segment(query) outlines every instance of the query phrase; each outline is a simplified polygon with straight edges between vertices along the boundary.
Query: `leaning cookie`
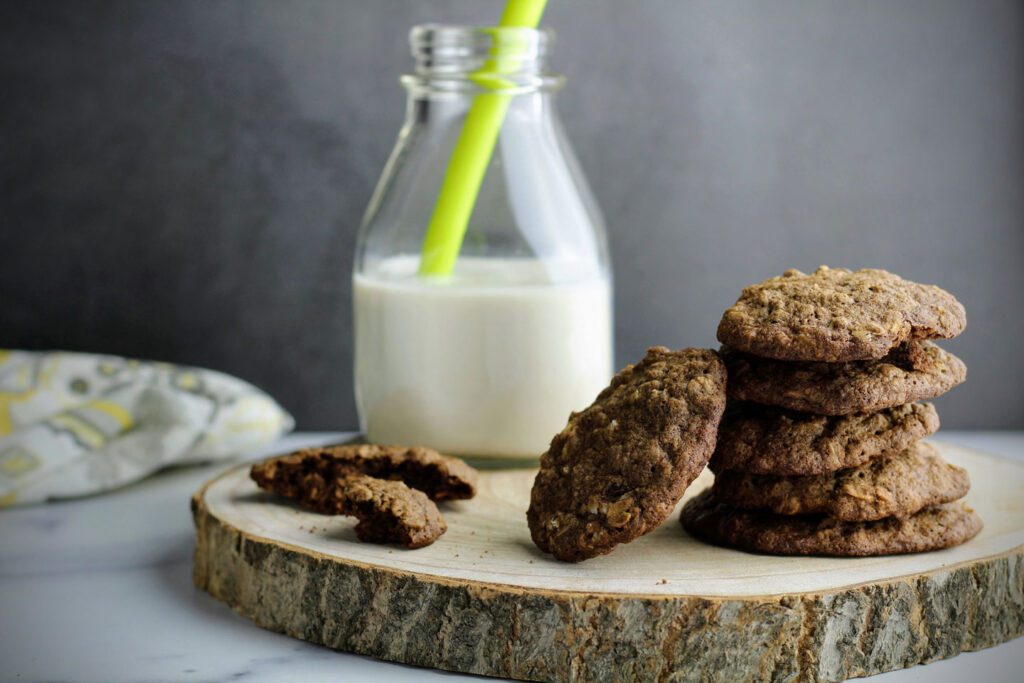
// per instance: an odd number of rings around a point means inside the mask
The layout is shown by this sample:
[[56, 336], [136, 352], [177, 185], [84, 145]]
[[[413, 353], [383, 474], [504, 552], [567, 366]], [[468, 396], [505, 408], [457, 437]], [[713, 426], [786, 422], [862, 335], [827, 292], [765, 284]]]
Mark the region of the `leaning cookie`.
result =
[[619, 372], [588, 408], [571, 416], [565, 429], [553, 438], [549, 450], [543, 454], [533, 486], [527, 518], [533, 540], [540, 549], [563, 561], [577, 561], [608, 553], [616, 546], [652, 531], [671, 513], [685, 489], [704, 468], [714, 448], [716, 431], [725, 405], [725, 367], [716, 352], [703, 349], [670, 350], [660, 347], [650, 349], [640, 362]]
[[963, 501], [927, 508], [909, 517], [899, 518], [891, 517], [871, 522], [845, 522], [822, 516], [782, 516], [767, 512], [739, 510], [715, 501], [711, 490], [705, 490], [685, 504], [680, 519], [683, 527], [692, 535], [708, 543], [759, 553], [782, 555], [814, 555], [847, 557], [889, 555], [932, 551], [959, 545], [974, 537], [982, 529], [982, 520]]
[[330, 446], [306, 448], [289, 454], [268, 459], [252, 467], [251, 476], [262, 487], [290, 498], [300, 498], [309, 486], [329, 487], [337, 479], [357, 474], [388, 480], [402, 481], [410, 487], [422, 491], [433, 500], [471, 499], [476, 492], [477, 472], [460, 459], [442, 455], [432, 449], [419, 447], [382, 446], [366, 444], [346, 444]]
[[783, 360], [838, 362], [881, 358], [899, 344], [916, 339], [952, 338], [962, 332], [966, 324], [965, 309], [951, 294], [937, 287], [910, 282], [884, 270], [866, 269], [854, 272], [822, 266], [810, 275], [794, 270], [744, 289], [738, 301], [724, 313], [718, 328], [718, 341], [743, 352]]
[[728, 367], [729, 379], [728, 389], [730, 398], [823, 415], [844, 415], [859, 412], [877, 411], [907, 403], [932, 398], [943, 394], [966, 379], [966, 367], [960, 359], [930, 342], [911, 342], [909, 348], [895, 350], [883, 359], [840, 363], [800, 362], [777, 361], [726, 349], [721, 351]]
[[931, 403], [910, 403], [877, 411], [840, 416], [827, 416], [796, 412], [752, 403], [735, 402], [728, 406], [720, 426], [716, 450], [709, 464], [712, 471], [736, 470], [757, 474], [796, 475], [816, 475], [859, 465], [880, 454], [901, 451], [939, 428], [939, 418]]
[[870, 521], [890, 517], [907, 517], [925, 508], [957, 500], [967, 494], [970, 487], [969, 477], [965, 470], [946, 462], [931, 444], [917, 443], [899, 453], [875, 458], [859, 466], [821, 475], [801, 476], [756, 475], [733, 471], [722, 472], [716, 476], [713, 488], [715, 500], [731, 507], [743, 509], [764, 509], [782, 515], [821, 514], [842, 521]]

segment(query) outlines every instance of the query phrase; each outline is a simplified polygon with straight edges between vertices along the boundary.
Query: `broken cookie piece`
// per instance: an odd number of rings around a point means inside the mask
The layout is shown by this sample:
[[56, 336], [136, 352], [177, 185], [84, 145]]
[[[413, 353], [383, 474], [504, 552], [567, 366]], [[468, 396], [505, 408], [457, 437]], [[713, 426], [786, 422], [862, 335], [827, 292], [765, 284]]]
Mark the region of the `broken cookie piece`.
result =
[[297, 498], [301, 493], [296, 488], [309, 486], [314, 480], [311, 475], [316, 474], [326, 487], [338, 479], [354, 475], [364, 475], [378, 479], [400, 481], [412, 488], [423, 492], [432, 500], [455, 500], [472, 498], [476, 491], [477, 472], [459, 459], [445, 456], [429, 448], [348, 444], [307, 448], [286, 455], [275, 457], [253, 466], [252, 478], [262, 487], [289, 498]]
[[399, 544], [409, 548], [418, 548], [430, 544], [447, 530], [446, 523], [432, 500], [470, 499], [476, 492], [476, 471], [460, 460], [442, 455], [432, 449], [417, 447], [406, 448], [360, 444], [308, 448], [252, 465], [250, 476], [262, 488], [297, 502], [305, 508], [324, 514], [355, 516], [359, 521], [355, 529], [360, 541]]
[[360, 541], [378, 543], [395, 543], [411, 549], [423, 547], [431, 544], [447, 530], [447, 525], [436, 506], [423, 492], [409, 488], [404, 482], [384, 480], [361, 475], [338, 480], [333, 487], [324, 491], [319, 499], [300, 499], [300, 503], [311, 509], [328, 514], [342, 514], [356, 517], [359, 521], [354, 528]]

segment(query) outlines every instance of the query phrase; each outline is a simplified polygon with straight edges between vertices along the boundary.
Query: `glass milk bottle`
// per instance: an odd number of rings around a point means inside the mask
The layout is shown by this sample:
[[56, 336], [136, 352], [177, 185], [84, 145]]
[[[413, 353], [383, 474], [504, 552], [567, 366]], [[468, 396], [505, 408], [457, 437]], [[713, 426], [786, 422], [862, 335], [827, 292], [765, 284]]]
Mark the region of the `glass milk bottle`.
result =
[[[401, 79], [409, 95], [405, 122], [368, 208], [358, 236], [353, 277], [356, 395], [361, 427], [368, 440], [374, 443], [429, 446], [449, 454], [480, 458], [538, 458], [573, 411], [587, 407], [612, 376], [611, 273], [602, 219], [563, 131], [552, 100], [564, 80], [546, 70], [545, 57], [553, 41], [551, 32], [519, 28], [499, 29], [431, 25], [414, 28], [410, 37], [416, 72]], [[466, 205], [465, 234], [451, 252], [451, 263], [438, 274], [427, 269], [431, 226], [447, 171], [475, 98], [492, 97], [505, 111], [492, 136], [493, 152], [480, 156], [481, 144], [469, 151], [480, 158], [479, 194]]]

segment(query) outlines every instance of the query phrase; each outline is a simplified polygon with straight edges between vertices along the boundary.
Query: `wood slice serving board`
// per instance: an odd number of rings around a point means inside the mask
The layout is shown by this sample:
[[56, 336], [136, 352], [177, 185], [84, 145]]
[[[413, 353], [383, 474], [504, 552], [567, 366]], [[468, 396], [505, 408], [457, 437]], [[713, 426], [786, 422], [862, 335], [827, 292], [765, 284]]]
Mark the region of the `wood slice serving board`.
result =
[[[334, 648], [416, 665], [529, 680], [780, 680], [838, 680], [910, 666], [1001, 643], [1024, 634], [1024, 465], [939, 443], [946, 458], [970, 470], [973, 486], [967, 499], [986, 521], [982, 534], [963, 546], [933, 553], [860, 559], [768, 557], [701, 544], [683, 532], [676, 513], [656, 531], [603, 557], [572, 565], [554, 561], [533, 546], [524, 520], [533, 470], [484, 471], [477, 498], [441, 506], [450, 528], [434, 545], [414, 551], [357, 542], [352, 519], [311, 514], [262, 492], [248, 479], [248, 466], [236, 467], [203, 486], [193, 499], [197, 538], [194, 583], [263, 627]], [[712, 482], [712, 475], [706, 471], [687, 493], [691, 496]]]

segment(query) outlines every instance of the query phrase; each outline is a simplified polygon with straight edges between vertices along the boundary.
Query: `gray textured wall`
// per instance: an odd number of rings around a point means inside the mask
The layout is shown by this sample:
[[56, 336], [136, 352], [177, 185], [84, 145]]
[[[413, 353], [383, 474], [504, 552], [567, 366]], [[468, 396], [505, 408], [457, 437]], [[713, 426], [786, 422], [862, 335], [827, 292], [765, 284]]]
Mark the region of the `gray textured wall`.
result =
[[[396, 79], [410, 64], [405, 40], [409, 25], [432, 20], [487, 23], [501, 11], [498, 0], [264, 2], [6, 2], [0, 13], [0, 345], [98, 350], [212, 366], [244, 377], [275, 393], [307, 429], [354, 427], [348, 278], [354, 230], [401, 122], [404, 95]], [[970, 380], [939, 403], [946, 427], [1024, 427], [1024, 373], [1019, 355], [1024, 331], [1024, 52], [1024, 6], [1018, 2], [868, 0], [837, 2], [551, 0], [546, 22], [560, 33], [552, 62], [570, 78], [560, 102], [569, 133], [608, 219], [617, 280], [617, 361], [622, 365], [650, 344], [711, 345], [719, 315], [743, 285], [792, 267], [877, 266], [947, 287], [964, 301], [971, 321], [964, 336], [948, 344], [970, 366]]]

